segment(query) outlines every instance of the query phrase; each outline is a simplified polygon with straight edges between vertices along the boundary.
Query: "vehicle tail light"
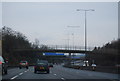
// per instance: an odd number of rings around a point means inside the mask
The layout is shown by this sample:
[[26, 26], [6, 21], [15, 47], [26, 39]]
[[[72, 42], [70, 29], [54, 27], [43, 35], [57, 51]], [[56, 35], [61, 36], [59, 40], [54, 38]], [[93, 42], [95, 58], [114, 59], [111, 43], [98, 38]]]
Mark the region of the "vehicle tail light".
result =
[[22, 64], [21, 62], [20, 64]]
[[2, 64], [1, 60], [0, 63], [1, 64]]
[[25, 64], [28, 65], [28, 63]]

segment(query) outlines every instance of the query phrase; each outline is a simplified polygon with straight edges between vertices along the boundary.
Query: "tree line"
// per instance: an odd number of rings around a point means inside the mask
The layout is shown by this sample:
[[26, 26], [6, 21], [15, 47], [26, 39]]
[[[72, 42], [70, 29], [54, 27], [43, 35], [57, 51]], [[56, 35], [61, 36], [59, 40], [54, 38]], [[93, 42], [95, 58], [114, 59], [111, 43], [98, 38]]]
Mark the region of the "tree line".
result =
[[[21, 60], [27, 60], [31, 65], [38, 59], [36, 58], [40, 59], [44, 59], [49, 58], [42, 55], [44, 54], [38, 52], [28, 51], [17, 51], [17, 52], [14, 50], [20, 49], [22, 50], [27, 49], [31, 50], [42, 49], [51, 49], [49, 48], [45, 45], [43, 45], [39, 46], [39, 40], [37, 39], [36, 38], [34, 43], [32, 43], [30, 42], [25, 35], [20, 32], [16, 31], [15, 32], [12, 28], [4, 26], [4, 28], [3, 26], [1, 30], [2, 34], [2, 55], [7, 61], [8, 59], [8, 64], [11, 65], [18, 65]], [[49, 60], [51, 61], [51, 57]]]
[[95, 47], [93, 51], [92, 50], [92, 54], [87, 55], [87, 59], [88, 59], [92, 62], [90, 63], [94, 62], [99, 65], [106, 66], [114, 66], [120, 64], [120, 58], [119, 60], [120, 56], [119, 52], [120, 48], [120, 39], [118, 39], [107, 43], [101, 47]]
[[[36, 38], [35, 43], [33, 43], [29, 42], [29, 41], [25, 35], [17, 31], [15, 31], [8, 27], [4, 26], [4, 28], [3, 26], [0, 32], [2, 32], [2, 56], [9, 61], [10, 64], [18, 64], [20, 60], [24, 60], [25, 59], [31, 62], [33, 62], [33, 60], [37, 57], [42, 57], [42, 54], [41, 53], [27, 52], [23, 52], [17, 53], [13, 52], [13, 50], [18, 49], [32, 49], [30, 50], [35, 49], [48, 49], [48, 47], [44, 45], [43, 44], [40, 48], [39, 45], [39, 40], [37, 40]], [[88, 54], [86, 57], [87, 59], [91, 61], [92, 64], [93, 60], [94, 60], [95, 63], [99, 65], [113, 65], [120, 64], [120, 59], [119, 61], [120, 53], [119, 55], [120, 45], [120, 39], [110, 42], [107, 43], [101, 47], [95, 47], [93, 51], [93, 54]]]
[[[8, 27], [4, 26], [4, 28], [3, 26], [1, 30], [2, 34], [2, 55], [5, 59], [9, 61], [9, 64], [14, 64], [12, 65], [17, 64], [18, 64], [20, 60], [24, 60], [24, 59], [32, 62], [33, 60], [36, 56], [36, 55], [31, 52], [30, 51], [28, 56], [28, 52], [16, 53], [14, 51], [15, 49], [46, 49], [46, 46], [44, 45], [40, 48], [39, 48], [38, 44], [34, 43], [30, 43], [26, 36], [23, 34], [17, 31], [15, 31]], [[39, 55], [42, 55], [40, 52]]]

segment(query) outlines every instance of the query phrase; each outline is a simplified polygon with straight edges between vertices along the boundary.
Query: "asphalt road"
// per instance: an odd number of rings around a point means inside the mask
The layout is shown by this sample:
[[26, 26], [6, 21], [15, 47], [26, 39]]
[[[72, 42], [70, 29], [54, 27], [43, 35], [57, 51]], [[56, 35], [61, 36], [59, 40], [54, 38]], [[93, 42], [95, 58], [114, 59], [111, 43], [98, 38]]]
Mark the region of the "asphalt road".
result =
[[79, 79], [77, 80], [84, 79], [107, 79], [111, 81], [117, 81], [114, 79], [118, 79], [118, 74], [114, 74], [108, 73], [98, 72], [90, 71], [82, 70], [67, 68], [63, 67], [60, 65], [54, 65], [54, 67], [52, 68], [50, 68], [50, 74], [44, 73], [45, 72], [40, 72], [36, 74], [34, 72], [34, 67], [30, 66], [32, 67], [29, 67], [29, 69], [23, 68], [24, 69], [14, 68], [8, 70], [8, 74], [7, 75], [3, 75], [2, 79], [4, 80], [7, 79], [11, 80], [18, 79], [35, 79], [33, 80], [38, 79], [48, 79], [46, 80], [51, 79], [57, 79], [61, 80], [74, 79]]

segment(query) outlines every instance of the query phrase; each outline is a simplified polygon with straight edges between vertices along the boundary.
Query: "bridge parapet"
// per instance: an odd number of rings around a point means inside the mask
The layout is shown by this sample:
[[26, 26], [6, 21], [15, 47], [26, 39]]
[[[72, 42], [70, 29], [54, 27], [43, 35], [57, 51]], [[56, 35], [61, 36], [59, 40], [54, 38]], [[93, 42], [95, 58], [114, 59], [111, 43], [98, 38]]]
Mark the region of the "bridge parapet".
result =
[[[85, 50], [85, 47], [83, 46], [73, 46], [61, 45], [44, 45], [48, 48], [47, 49], [51, 50], [49, 49], [54, 50]], [[92, 51], [94, 48], [95, 47], [87, 47], [87, 51]], [[38, 46], [41, 48], [42, 48], [43, 45]]]
[[46, 52], [55, 52], [68, 53], [88, 53], [92, 52], [93, 48], [92, 47], [88, 47], [86, 51], [85, 50], [84, 46], [76, 46], [72, 47], [74, 46], [68, 46], [70, 47], [63, 45], [40, 45], [39, 48], [35, 49], [20, 49], [20, 48], [18, 49], [14, 49], [14, 52], [40, 52], [38, 53], [43, 52], [41, 53]]

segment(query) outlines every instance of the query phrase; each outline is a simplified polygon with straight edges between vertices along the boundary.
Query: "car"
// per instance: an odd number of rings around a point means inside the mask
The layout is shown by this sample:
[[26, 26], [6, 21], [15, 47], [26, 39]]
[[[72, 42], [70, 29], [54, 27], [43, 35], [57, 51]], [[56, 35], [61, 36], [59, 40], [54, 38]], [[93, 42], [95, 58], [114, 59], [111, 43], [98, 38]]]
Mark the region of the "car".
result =
[[95, 64], [91, 64], [93, 72], [94, 71], [95, 71], [97, 65]]
[[9, 73], [7, 71], [8, 64], [7, 66], [7, 64], [2, 56], [0, 56], [0, 70], [2, 71], [2, 75], [5, 74]]
[[37, 61], [34, 67], [34, 73], [37, 73], [38, 71], [41, 72], [45, 72], [49, 73], [50, 72], [49, 67], [48, 61], [44, 60], [40, 60], [38, 61]]
[[49, 67], [53, 67], [53, 63], [49, 63]]
[[94, 67], [98, 66], [95, 64], [90, 65], [93, 67]]
[[20, 70], [21, 68], [25, 68], [28, 69], [29, 66], [27, 61], [20, 61], [19, 66]]

